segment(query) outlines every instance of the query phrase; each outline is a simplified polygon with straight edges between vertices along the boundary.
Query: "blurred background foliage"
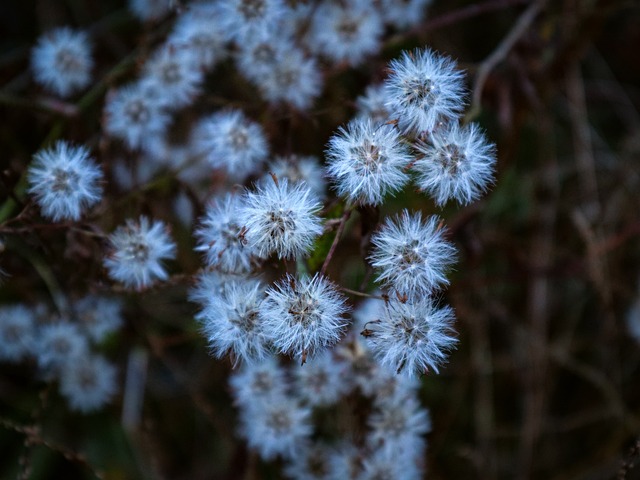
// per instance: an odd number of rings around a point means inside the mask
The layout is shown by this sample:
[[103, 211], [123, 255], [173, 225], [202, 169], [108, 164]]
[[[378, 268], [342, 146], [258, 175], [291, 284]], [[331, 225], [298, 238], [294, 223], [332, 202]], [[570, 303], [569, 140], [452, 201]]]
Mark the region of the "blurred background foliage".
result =
[[[632, 0], [478, 0], [434, 0], [426, 20], [408, 33], [389, 35], [380, 55], [358, 68], [333, 67], [327, 70], [324, 93], [308, 115], [269, 108], [227, 61], [208, 78], [201, 102], [181, 115], [194, 118], [231, 103], [259, 119], [267, 131], [274, 150], [321, 155], [330, 134], [353, 115], [355, 98], [385, 75], [385, 64], [404, 49], [427, 45], [457, 59], [468, 72], [469, 88], [477, 88], [476, 75], [491, 65], [476, 104], [470, 96], [470, 112], [498, 146], [497, 182], [490, 195], [468, 207], [437, 210], [426, 197], [408, 189], [384, 206], [381, 216], [407, 207], [442, 214], [461, 253], [449, 290], [441, 294], [456, 309], [460, 346], [441, 373], [423, 378], [423, 400], [434, 420], [428, 448], [428, 479], [564, 479], [640, 478], [640, 449], [640, 346], [626, 329], [630, 306], [639, 301], [640, 221], [640, 5]], [[180, 248], [173, 282], [143, 294], [126, 294], [125, 327], [105, 348], [119, 366], [123, 385], [128, 357], [135, 351], [147, 364], [144, 404], [139, 423], [125, 428], [121, 420], [121, 397], [103, 411], [89, 415], [70, 413], [54, 388], [35, 377], [33, 365], [0, 364], [0, 478], [213, 479], [280, 478], [278, 464], [264, 465], [234, 436], [236, 416], [226, 384], [231, 364], [212, 360], [192, 318], [196, 308], [184, 300], [199, 261], [189, 230], [175, 222], [172, 229]], [[27, 0], [0, 3], [0, 129], [3, 220], [12, 214], [4, 200], [24, 188], [21, 178], [34, 152], [59, 137], [90, 145], [107, 170], [115, 148], [99, 133], [105, 91], [132, 78], [144, 57], [168, 32], [172, 19], [146, 26], [134, 19], [123, 3], [113, 0]], [[0, 256], [0, 266], [9, 275], [0, 286], [0, 301], [46, 302], [53, 287], [67, 292], [85, 292], [87, 279], [102, 278], [92, 289], [109, 289], [100, 270], [101, 243], [61, 229], [1, 232], [6, 252]], [[28, 66], [30, 49], [42, 31], [65, 24], [87, 28], [94, 40], [95, 82], [86, 95], [67, 105], [51, 105], [31, 79]], [[357, 290], [366, 272], [357, 255], [372, 212], [353, 215], [328, 274]], [[141, 211], [170, 220], [168, 200], [177, 187], [168, 175], [120, 200], [116, 207], [130, 214]], [[121, 212], [100, 216], [105, 231], [114, 228]], [[533, 10], [536, 14], [524, 25], [523, 18]]]

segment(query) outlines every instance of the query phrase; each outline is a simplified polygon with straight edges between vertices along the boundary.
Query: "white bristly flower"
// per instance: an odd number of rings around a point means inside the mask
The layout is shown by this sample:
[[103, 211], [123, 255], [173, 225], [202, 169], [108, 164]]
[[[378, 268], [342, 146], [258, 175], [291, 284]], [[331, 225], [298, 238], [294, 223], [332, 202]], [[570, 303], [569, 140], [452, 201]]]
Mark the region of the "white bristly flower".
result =
[[150, 285], [156, 280], [165, 280], [168, 276], [162, 264], [162, 260], [175, 258], [176, 245], [171, 239], [163, 222], [157, 221], [150, 222], [148, 218], [141, 216], [138, 222], [128, 219], [126, 225], [118, 227], [109, 237], [111, 252], [104, 261], [104, 265], [108, 269], [110, 277], [121, 282], [126, 286], [141, 289]]
[[203, 119], [197, 124], [193, 132], [193, 146], [198, 155], [204, 156], [212, 167], [226, 171], [229, 177], [237, 181], [241, 181], [256, 170], [268, 155], [268, 145], [261, 126], [247, 118], [240, 110], [218, 112]]
[[58, 95], [65, 97], [78, 90], [85, 88], [89, 83], [91, 79], [90, 75], [93, 64], [91, 56], [89, 39], [85, 32], [73, 30], [67, 27], [62, 27], [46, 33], [40, 37], [32, 52], [31, 63], [34, 76], [37, 82]]
[[218, 17], [218, 10], [214, 3], [191, 3], [185, 12], [179, 16], [167, 41], [178, 48], [187, 48], [191, 50], [201, 68], [210, 70], [227, 54], [225, 42]]
[[258, 77], [254, 80], [260, 89], [263, 97], [271, 103], [287, 103], [300, 110], [308, 109], [321, 92], [322, 77], [316, 61], [312, 58], [307, 58], [299, 49], [293, 49], [285, 52], [280, 52], [272, 68], [265, 71], [263, 76]]
[[168, 15], [172, 8], [177, 8], [177, 3], [173, 0], [128, 0], [128, 6], [130, 11], [139, 19], [146, 22], [151, 21], [156, 21], [165, 16]]
[[487, 141], [477, 124], [473, 123], [461, 128], [456, 124], [431, 136], [431, 144], [419, 143], [416, 149], [423, 154], [414, 164], [413, 168], [418, 174], [417, 185], [431, 195], [438, 205], [443, 205], [450, 199], [455, 199], [461, 204], [467, 204], [481, 196], [492, 182], [495, 165], [495, 146]]
[[199, 66], [199, 61], [194, 50], [188, 47], [181, 47], [170, 44], [165, 44], [158, 49], [145, 63], [142, 74], [141, 85], [150, 92], [151, 97], [157, 98], [162, 107], [173, 110], [189, 105], [200, 91], [200, 85], [203, 79], [203, 73]]
[[226, 0], [218, 3], [219, 9], [219, 19], [221, 27], [229, 40], [233, 40], [240, 44], [255, 35], [277, 23], [286, 12], [284, 5], [282, 0]]
[[53, 147], [40, 151], [34, 155], [34, 160], [28, 171], [29, 192], [35, 196], [44, 216], [54, 221], [67, 220], [79, 220], [84, 210], [94, 205], [102, 198], [102, 187], [100, 183], [103, 177], [101, 170], [89, 156], [89, 150], [82, 146], [73, 146], [64, 141], [58, 141]]
[[16, 362], [22, 359], [32, 352], [34, 345], [34, 341], [36, 330], [35, 320], [33, 311], [24, 305], [8, 305], [0, 307], [0, 360], [6, 360], [12, 362]]
[[66, 399], [71, 409], [86, 413], [97, 410], [106, 404], [116, 392], [116, 368], [100, 355], [86, 355], [79, 361], [65, 363], [60, 373], [60, 392]]
[[88, 343], [87, 339], [76, 325], [65, 321], [56, 321], [56, 323], [47, 324], [39, 328], [34, 352], [37, 357], [38, 365], [42, 368], [49, 371], [58, 370], [67, 363], [83, 360], [88, 350]]
[[246, 193], [240, 213], [240, 221], [244, 228], [244, 233], [248, 246], [255, 249], [260, 257], [267, 257], [272, 254], [277, 254], [279, 258], [298, 258], [305, 254], [311, 247], [314, 241], [322, 232], [321, 220], [316, 214], [322, 207], [305, 183], [289, 184], [286, 178], [278, 180], [272, 179], [257, 183], [255, 190]]
[[325, 348], [335, 344], [340, 338], [347, 324], [342, 315], [348, 310], [345, 304], [345, 299], [331, 282], [317, 274], [313, 278], [306, 277], [296, 278], [288, 274], [285, 278], [267, 290], [267, 298], [260, 306], [260, 316], [264, 324], [265, 331], [269, 332], [273, 345], [282, 353], [301, 358], [303, 362]]
[[380, 205], [386, 194], [400, 190], [409, 179], [405, 170], [411, 160], [407, 146], [403, 143], [397, 130], [391, 125], [373, 125], [369, 119], [356, 119], [349, 123], [346, 129], [340, 128], [339, 132], [330, 139], [326, 153], [328, 162], [327, 174], [333, 181], [339, 195], [359, 204]]
[[454, 313], [450, 307], [437, 308], [429, 296], [422, 297], [404, 302], [390, 300], [380, 312], [379, 318], [366, 324], [366, 334], [367, 342], [376, 359], [382, 364], [408, 377], [420, 375], [432, 370], [438, 373], [438, 368], [447, 360], [449, 351], [453, 349], [457, 341], [453, 327]]
[[392, 60], [389, 66], [391, 73], [385, 82], [388, 99], [386, 104], [392, 114], [398, 121], [399, 127], [405, 132], [421, 133], [434, 130], [438, 123], [458, 117], [464, 106], [464, 99], [465, 91], [462, 72], [456, 69], [456, 62], [449, 57], [441, 56], [428, 49], [415, 50], [410, 53], [404, 52], [400, 60]]
[[264, 358], [268, 351], [268, 337], [258, 314], [260, 305], [264, 298], [265, 287], [260, 281], [252, 280], [244, 280], [225, 283], [220, 294], [213, 297], [206, 308], [201, 313], [202, 330], [208, 341], [212, 354], [218, 358], [222, 357], [228, 354], [232, 355], [234, 365], [241, 361], [250, 363]]
[[345, 376], [346, 364], [333, 356], [331, 351], [325, 351], [305, 364], [296, 366], [294, 370], [295, 383], [294, 387], [299, 397], [305, 404], [313, 406], [327, 406], [336, 403], [339, 399], [348, 389], [348, 385]]
[[259, 403], [255, 402], [248, 408], [241, 410], [241, 433], [247, 441], [249, 447], [257, 451], [261, 458], [268, 461], [280, 456], [286, 459], [290, 459], [298, 455], [302, 450], [312, 434], [312, 427], [310, 421], [311, 412], [309, 408], [301, 405], [298, 401], [290, 398], [285, 397], [277, 400], [267, 399]]
[[309, 37], [307, 41], [309, 47], [314, 51], [335, 62], [346, 62], [352, 65], [360, 64], [369, 55], [375, 54], [380, 46], [380, 39], [385, 29], [380, 15], [369, 0], [353, 0], [349, 2], [331, 2], [321, 3], [316, 10], [313, 17]]
[[195, 233], [199, 241], [196, 250], [204, 253], [207, 264], [221, 271], [231, 273], [240, 273], [250, 271], [256, 259], [254, 250], [248, 245], [244, 245], [241, 234], [242, 228], [239, 218], [241, 203], [240, 197], [228, 193], [224, 197], [216, 199], [207, 206], [206, 215], [201, 221], [201, 225]]
[[150, 90], [139, 83], [135, 83], [130, 85], [122, 87], [108, 95], [105, 102], [104, 115], [104, 129], [110, 135], [123, 140], [129, 149], [146, 148], [159, 138], [163, 137], [170, 121], [170, 117], [164, 109], [162, 101], [152, 94]]
[[239, 369], [234, 371], [230, 377], [229, 381], [235, 404], [244, 410], [250, 409], [257, 405], [265, 403], [269, 401], [278, 401], [289, 396], [288, 389], [289, 384], [285, 375], [285, 371], [278, 363], [277, 359], [272, 356], [268, 356], [260, 362], [254, 363], [245, 363]]
[[370, 259], [372, 266], [379, 271], [378, 281], [401, 295], [421, 295], [428, 294], [448, 282], [446, 271], [456, 258], [456, 251], [454, 246], [443, 238], [444, 229], [438, 228], [439, 218], [431, 215], [424, 223], [419, 212], [411, 215], [405, 210], [398, 217], [386, 219], [381, 229], [372, 236], [371, 240], [374, 246]]

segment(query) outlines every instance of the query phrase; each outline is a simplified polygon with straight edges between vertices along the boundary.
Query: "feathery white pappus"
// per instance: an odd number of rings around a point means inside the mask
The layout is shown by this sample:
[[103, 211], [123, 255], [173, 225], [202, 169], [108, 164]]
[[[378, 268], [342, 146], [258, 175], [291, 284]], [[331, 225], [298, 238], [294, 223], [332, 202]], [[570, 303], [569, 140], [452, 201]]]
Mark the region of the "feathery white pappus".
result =
[[85, 32], [74, 30], [68, 27], [61, 27], [45, 33], [41, 36], [32, 51], [31, 60], [31, 65], [34, 77], [37, 82], [52, 92], [62, 97], [66, 97], [75, 92], [88, 86], [91, 79], [91, 71], [93, 64], [88, 36]]
[[355, 203], [374, 205], [381, 204], [386, 194], [400, 190], [408, 181], [409, 177], [405, 170], [412, 158], [406, 145], [402, 142], [398, 131], [393, 125], [376, 125], [366, 118], [352, 120], [345, 128], [340, 128], [338, 133], [330, 139], [326, 153], [328, 163], [326, 169], [328, 177], [334, 182], [338, 194]]
[[53, 147], [41, 150], [34, 155], [34, 159], [28, 171], [29, 193], [33, 194], [41, 209], [42, 215], [54, 221], [67, 220], [77, 221], [81, 218], [83, 211], [99, 202], [102, 196], [102, 187], [100, 182], [103, 178], [102, 172], [96, 163], [90, 158], [88, 149], [83, 146], [74, 146], [64, 141], [58, 141]]
[[379, 271], [377, 280], [400, 295], [428, 294], [442, 286], [448, 284], [446, 273], [456, 258], [456, 248], [442, 236], [445, 229], [439, 228], [439, 218], [435, 216], [428, 217], [424, 222], [420, 212], [412, 214], [405, 210], [400, 215], [386, 219], [381, 228], [370, 238], [374, 247], [369, 258], [373, 267]]
[[392, 73], [385, 81], [387, 100], [386, 106], [390, 110], [392, 117], [398, 120], [398, 126], [406, 133], [419, 134], [432, 131], [438, 123], [456, 118], [460, 115], [464, 106], [465, 87], [463, 81], [464, 73], [456, 69], [456, 62], [450, 58], [436, 53], [429, 49], [417, 49], [410, 52], [403, 52], [401, 59], [393, 59], [388, 66]]
[[403, 302], [391, 300], [380, 309], [378, 318], [366, 324], [366, 340], [373, 355], [381, 364], [395, 370], [399, 374], [411, 377], [418, 376], [430, 370], [437, 372], [440, 365], [447, 361], [449, 351], [453, 349], [457, 341], [453, 325], [455, 318], [453, 310], [447, 306], [440, 308], [435, 305], [430, 297], [423, 296]]
[[256, 183], [254, 191], [249, 191], [244, 195], [239, 220], [244, 229], [244, 235], [248, 246], [254, 249], [260, 257], [265, 258], [275, 253], [280, 258], [298, 258], [306, 254], [312, 246], [314, 241], [322, 232], [321, 220], [316, 214], [322, 207], [305, 182], [289, 183], [286, 178], [280, 179], [275, 177]]
[[104, 260], [104, 264], [111, 278], [122, 283], [126, 286], [141, 289], [147, 287], [157, 280], [164, 280], [169, 276], [162, 264], [162, 260], [175, 258], [176, 252], [176, 246], [168, 234], [166, 225], [160, 221], [151, 222], [147, 217], [141, 216], [138, 221], [129, 219], [124, 226], [119, 226], [109, 237], [111, 251]]
[[496, 161], [495, 154], [495, 146], [488, 141], [477, 124], [473, 123], [463, 127], [454, 124], [443, 131], [438, 131], [431, 135], [429, 143], [419, 142], [416, 149], [422, 154], [413, 165], [413, 170], [418, 173], [417, 185], [433, 197], [437, 205], [442, 206], [450, 199], [455, 199], [461, 204], [467, 204], [481, 196], [493, 182], [494, 169]]
[[348, 311], [344, 298], [338, 291], [335, 285], [319, 274], [312, 277], [297, 278], [287, 273], [285, 277], [267, 290], [267, 297], [261, 304], [259, 311], [265, 329], [270, 335], [272, 344], [282, 353], [300, 358], [304, 362], [307, 358], [311, 358], [325, 348], [335, 344], [340, 338], [347, 324], [342, 315]]

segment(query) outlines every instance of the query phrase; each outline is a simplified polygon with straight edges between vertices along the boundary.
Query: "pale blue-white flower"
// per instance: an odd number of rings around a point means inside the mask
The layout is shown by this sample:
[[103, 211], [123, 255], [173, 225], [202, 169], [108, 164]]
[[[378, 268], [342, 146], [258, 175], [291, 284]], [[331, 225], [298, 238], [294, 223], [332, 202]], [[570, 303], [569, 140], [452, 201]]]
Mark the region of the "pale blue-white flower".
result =
[[74, 30], [68, 27], [62, 27], [42, 34], [32, 52], [31, 65], [35, 80], [49, 90], [58, 95], [65, 97], [88, 86], [91, 79], [91, 71], [93, 64], [89, 39], [85, 32]]
[[181, 47], [171, 44], [165, 44], [155, 51], [149, 59], [145, 62], [140, 81], [142, 87], [148, 91], [149, 96], [156, 99], [163, 108], [174, 110], [189, 105], [195, 98], [200, 91], [200, 87], [203, 80], [203, 73], [194, 49]]
[[258, 452], [261, 458], [265, 460], [272, 460], [278, 456], [288, 459], [295, 458], [304, 448], [312, 433], [311, 412], [309, 408], [300, 404], [295, 398], [284, 397], [276, 400], [268, 398], [261, 402], [253, 402], [249, 408], [245, 408], [240, 411], [240, 433], [246, 440], [250, 448]]
[[164, 108], [164, 104], [161, 98], [139, 82], [120, 88], [106, 96], [104, 112], [104, 128], [107, 134], [123, 140], [129, 149], [145, 148], [159, 138], [163, 137], [170, 122], [170, 117]]
[[80, 361], [84, 358], [88, 351], [88, 339], [80, 330], [77, 325], [64, 320], [61, 320], [39, 327], [34, 350], [39, 366], [47, 372], [56, 372], [67, 363]]
[[426, 11], [432, 0], [381, 0], [379, 6], [379, 10], [385, 22], [399, 29], [404, 29], [420, 23], [424, 18]]
[[73, 311], [76, 318], [81, 329], [93, 342], [100, 343], [110, 334], [118, 330], [123, 323], [122, 314], [122, 304], [118, 299], [93, 295], [88, 295], [73, 303]]
[[348, 311], [344, 296], [339, 293], [336, 286], [319, 274], [312, 277], [297, 278], [288, 274], [285, 277], [267, 290], [267, 297], [262, 303], [259, 310], [261, 319], [274, 347], [282, 353], [297, 357], [303, 362], [326, 348], [336, 343], [342, 335], [347, 324], [343, 316]]
[[453, 124], [448, 128], [433, 134], [429, 143], [419, 143], [417, 149], [422, 154], [413, 165], [413, 170], [419, 174], [416, 181], [418, 186], [432, 196], [438, 205], [444, 205], [449, 199], [454, 199], [461, 204], [467, 204], [481, 196], [493, 182], [496, 159], [495, 154], [495, 146], [489, 143], [477, 124], [473, 123], [463, 127]]
[[263, 323], [259, 317], [259, 308], [265, 296], [265, 287], [260, 281], [247, 279], [240, 281], [232, 281], [224, 284], [219, 294], [212, 297], [207, 306], [202, 310], [200, 317], [202, 330], [208, 341], [211, 352], [217, 359], [229, 354], [234, 364], [241, 362], [252, 363], [263, 359], [269, 351], [269, 337]]
[[21, 360], [33, 352], [36, 329], [35, 316], [32, 310], [24, 305], [17, 304], [15, 305], [7, 305], [0, 307], [0, 360], [5, 360], [11, 362], [16, 362]]
[[370, 256], [371, 265], [378, 271], [377, 280], [400, 295], [421, 295], [428, 294], [444, 285], [448, 284], [447, 271], [456, 258], [456, 248], [443, 237], [444, 229], [439, 227], [439, 217], [432, 216], [423, 221], [421, 214], [418, 212], [412, 215], [405, 210], [398, 216], [386, 219], [381, 228], [371, 238], [374, 247]]
[[453, 310], [449, 307], [437, 307], [429, 296], [421, 296], [404, 302], [393, 299], [386, 303], [378, 318], [368, 323], [364, 332], [371, 352], [380, 363], [408, 377], [418, 376], [432, 370], [438, 373], [439, 367], [447, 361], [449, 353], [455, 346], [457, 342], [453, 325], [455, 319]]
[[332, 351], [328, 350], [309, 361], [303, 365], [297, 365], [294, 369], [294, 388], [298, 396], [305, 404], [313, 406], [328, 406], [337, 402], [343, 394], [347, 392], [349, 388], [349, 384], [346, 380], [346, 364], [334, 355]]
[[128, 8], [139, 20], [147, 22], [156, 21], [168, 15], [170, 11], [178, 6], [174, 0], [128, 0]]
[[110, 250], [104, 261], [105, 266], [111, 278], [122, 283], [126, 286], [140, 289], [149, 286], [157, 280], [165, 280], [168, 276], [163, 264], [164, 260], [175, 258], [176, 245], [171, 239], [164, 223], [160, 221], [150, 221], [147, 217], [141, 216], [137, 222], [129, 218], [124, 226], [120, 226], [109, 236]]
[[328, 177], [333, 181], [338, 194], [355, 203], [373, 205], [379, 205], [387, 194], [400, 190], [408, 181], [409, 177], [405, 170], [412, 158], [395, 127], [391, 125], [375, 125], [368, 119], [356, 119], [349, 123], [346, 129], [340, 128], [339, 133], [330, 138], [326, 154], [328, 163], [326, 169]]
[[265, 71], [264, 75], [257, 77], [254, 81], [258, 86], [264, 98], [268, 101], [275, 104], [286, 103], [300, 110], [305, 110], [309, 108], [314, 100], [320, 94], [322, 82], [322, 76], [316, 61], [312, 58], [306, 56], [298, 49], [292, 49], [285, 52], [279, 52], [273, 67]]
[[243, 227], [239, 214], [242, 206], [241, 197], [228, 193], [222, 197], [214, 199], [208, 204], [205, 216], [200, 222], [200, 226], [195, 233], [198, 240], [198, 244], [195, 250], [204, 253], [206, 264], [223, 272], [234, 273], [241, 273], [250, 271], [254, 265], [257, 258], [256, 253], [252, 247], [245, 242]]
[[456, 69], [456, 62], [448, 57], [440, 55], [429, 49], [417, 49], [411, 52], [403, 52], [402, 57], [391, 61], [389, 67], [391, 73], [385, 82], [388, 99], [386, 105], [399, 126], [404, 132], [417, 134], [433, 131], [438, 124], [459, 116], [465, 104], [465, 90], [462, 72]]
[[326, 196], [326, 183], [323, 173], [323, 169], [319, 162], [318, 158], [314, 156], [304, 156], [292, 154], [287, 156], [276, 156], [268, 163], [264, 177], [264, 181], [271, 181], [271, 174], [273, 174], [279, 179], [286, 178], [292, 185], [302, 181], [307, 185], [315, 196], [321, 199]]
[[101, 181], [103, 177], [102, 171], [90, 157], [88, 149], [83, 146], [74, 146], [64, 141], [58, 141], [53, 147], [41, 150], [34, 155], [34, 160], [28, 171], [29, 192], [34, 195], [43, 215], [53, 221], [68, 220], [79, 220], [86, 209], [96, 204], [102, 198], [102, 190]]
[[168, 43], [180, 49], [189, 49], [195, 57], [199, 67], [210, 70], [227, 55], [227, 47], [219, 20], [217, 4], [211, 2], [188, 4], [188, 9], [179, 16], [168, 38]]
[[314, 241], [322, 232], [320, 218], [316, 215], [322, 206], [306, 184], [302, 182], [290, 184], [286, 178], [280, 179], [275, 178], [265, 181], [259, 182], [253, 191], [249, 191], [245, 194], [239, 220], [244, 229], [244, 236], [248, 246], [254, 249], [260, 257], [267, 257], [272, 254], [277, 254], [279, 258], [299, 258], [309, 251]]
[[364, 119], [369, 118], [373, 124], [380, 124], [388, 122], [391, 118], [388, 108], [386, 107], [387, 99], [386, 89], [383, 83], [376, 85], [371, 85], [367, 87], [363, 95], [359, 96], [356, 100], [357, 111], [358, 117]]
[[343, 480], [352, 478], [348, 463], [344, 461], [343, 456], [345, 444], [337, 447], [327, 445], [318, 441], [313, 441], [299, 450], [295, 456], [289, 460], [284, 470], [284, 475], [293, 480]]
[[219, 111], [199, 121], [194, 130], [192, 142], [195, 153], [204, 156], [211, 167], [225, 171], [232, 180], [241, 181], [256, 170], [267, 157], [269, 150], [266, 138], [260, 125], [247, 118], [240, 110]]
[[77, 361], [65, 363], [60, 372], [60, 392], [66, 399], [71, 409], [86, 413], [97, 410], [110, 401], [117, 389], [116, 380], [116, 368], [102, 356], [89, 353]]
[[235, 402], [243, 409], [251, 409], [254, 405], [258, 405], [270, 401], [278, 401], [288, 396], [288, 390], [289, 384], [284, 370], [278, 363], [277, 359], [273, 356], [269, 356], [260, 362], [256, 362], [246, 363], [237, 371], [232, 374], [229, 381]]
[[255, 35], [258, 35], [262, 31], [271, 27], [280, 21], [287, 12], [283, 0], [226, 0], [218, 3], [220, 25], [227, 38], [240, 44]]
[[317, 8], [313, 16], [310, 32], [306, 41], [309, 48], [313, 51], [336, 63], [343, 62], [353, 65], [359, 64], [368, 56], [376, 53], [380, 47], [380, 40], [384, 30], [384, 26], [380, 14], [369, 0], [354, 0], [349, 2], [331, 2], [321, 3]]

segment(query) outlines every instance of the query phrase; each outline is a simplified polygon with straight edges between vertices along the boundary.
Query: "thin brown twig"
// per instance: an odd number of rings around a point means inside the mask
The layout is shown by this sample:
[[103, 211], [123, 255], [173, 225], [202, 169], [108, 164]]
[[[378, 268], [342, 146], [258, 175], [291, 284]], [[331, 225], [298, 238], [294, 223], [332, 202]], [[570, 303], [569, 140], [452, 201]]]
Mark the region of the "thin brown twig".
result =
[[340, 290], [353, 295], [382, 300], [384, 300], [385, 299], [381, 296], [366, 293], [340, 286]]
[[347, 221], [349, 218], [353, 210], [353, 207], [348, 207], [343, 214], [338, 228], [330, 249], [320, 270], [320, 274], [324, 275], [332, 258]]
[[465, 118], [465, 122], [468, 122], [474, 118], [480, 113], [483, 88], [489, 75], [494, 68], [507, 57], [508, 54], [521, 37], [525, 34], [539, 13], [545, 5], [548, 0], [537, 0], [529, 6], [521, 16], [513, 27], [493, 51], [480, 65], [477, 70], [474, 85], [471, 107]]

